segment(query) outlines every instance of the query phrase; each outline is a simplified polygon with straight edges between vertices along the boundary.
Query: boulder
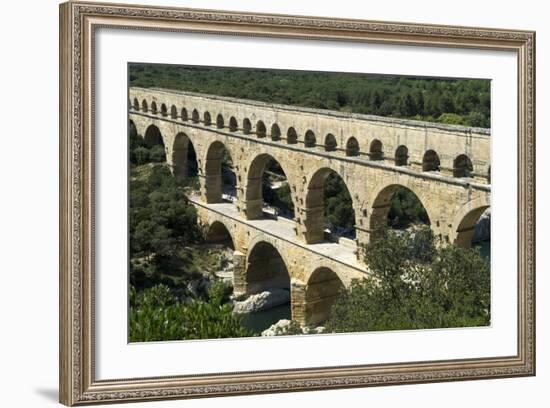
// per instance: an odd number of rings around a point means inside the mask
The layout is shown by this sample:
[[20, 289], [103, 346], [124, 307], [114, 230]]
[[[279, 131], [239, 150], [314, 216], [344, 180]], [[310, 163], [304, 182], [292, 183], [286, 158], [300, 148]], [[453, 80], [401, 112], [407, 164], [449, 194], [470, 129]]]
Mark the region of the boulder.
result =
[[283, 289], [273, 288], [251, 296], [242, 301], [235, 301], [233, 304], [233, 312], [241, 314], [247, 313], [251, 313], [269, 309], [290, 302], [290, 291]]
[[285, 319], [281, 319], [276, 323], [272, 325], [261, 333], [261, 336], [274, 336], [278, 334], [276, 333], [281, 331], [286, 331], [286, 330], [291, 323], [291, 320]]

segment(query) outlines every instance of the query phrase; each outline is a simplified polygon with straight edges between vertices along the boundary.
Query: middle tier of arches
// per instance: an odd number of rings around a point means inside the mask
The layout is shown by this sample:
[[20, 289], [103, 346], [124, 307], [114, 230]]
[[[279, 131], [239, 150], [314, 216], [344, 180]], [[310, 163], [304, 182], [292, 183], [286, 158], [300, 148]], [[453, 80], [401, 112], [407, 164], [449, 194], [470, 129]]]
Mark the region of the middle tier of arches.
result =
[[258, 143], [241, 138], [235, 138], [220, 132], [213, 132], [194, 127], [187, 127], [138, 115], [130, 115], [139, 135], [156, 135], [156, 139], [150, 138], [152, 144], [159, 136], [166, 150], [166, 158], [176, 177], [186, 178], [187, 152], [191, 145], [196, 153], [201, 199], [208, 204], [224, 201], [221, 169], [225, 154], [230, 157], [235, 175], [235, 191], [234, 204], [245, 219], [256, 219], [262, 216], [260, 180], [267, 160], [272, 159], [278, 162], [283, 170], [290, 188], [290, 195], [294, 209], [295, 234], [297, 239], [308, 244], [320, 243], [326, 239], [323, 221], [323, 195], [324, 181], [328, 174], [335, 174], [341, 178], [350, 195], [355, 222], [354, 228], [357, 248], [368, 242], [374, 226], [384, 222], [388, 212], [388, 193], [394, 190], [393, 186], [402, 186], [413, 192], [425, 209], [435, 235], [448, 242], [468, 242], [459, 236], [473, 226], [463, 224], [461, 220], [455, 220], [457, 213], [470, 211], [470, 202], [477, 200], [480, 208], [489, 206], [489, 192], [450, 184], [444, 180], [422, 178], [406, 173], [365, 166], [360, 163], [350, 162], [343, 163], [322, 155], [307, 155], [299, 150], [277, 149], [270, 143]]

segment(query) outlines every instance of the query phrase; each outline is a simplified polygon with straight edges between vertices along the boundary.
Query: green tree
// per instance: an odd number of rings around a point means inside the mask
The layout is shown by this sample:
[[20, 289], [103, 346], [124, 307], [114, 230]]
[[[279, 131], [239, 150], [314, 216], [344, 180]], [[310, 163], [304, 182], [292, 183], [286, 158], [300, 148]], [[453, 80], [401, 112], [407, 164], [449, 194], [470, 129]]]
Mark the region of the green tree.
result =
[[131, 258], [147, 257], [157, 264], [167, 258], [175, 256], [179, 248], [183, 247], [200, 239], [201, 233], [197, 223], [196, 209], [190, 204], [185, 196], [177, 187], [174, 179], [166, 165], [154, 165], [145, 181], [134, 177], [130, 181], [130, 203], [129, 214], [130, 254]]
[[165, 162], [166, 160], [166, 155], [165, 151], [164, 146], [160, 145], [153, 145], [155, 146], [151, 147], [149, 155], [152, 162], [160, 163], [161, 162]]
[[208, 301], [195, 300], [189, 303], [179, 302], [173, 295], [168, 287], [164, 285], [159, 285], [138, 292], [132, 287], [130, 293], [130, 320], [129, 329], [131, 342], [159, 341], [240, 337], [248, 337], [254, 335], [241, 325], [240, 318], [232, 313], [232, 307], [228, 304], [222, 304], [223, 296], [220, 295], [219, 291], [212, 295]]
[[467, 123], [463, 116], [453, 113], [444, 113], [439, 116], [438, 120], [439, 122], [447, 124], [464, 125]]
[[409, 92], [408, 92], [401, 96], [399, 104], [399, 111], [401, 116], [410, 117], [415, 116], [417, 113], [417, 107], [415, 101]]
[[478, 249], [466, 249], [451, 245], [436, 246], [430, 233], [406, 232], [398, 232], [383, 230], [365, 247], [365, 259], [374, 278], [353, 282], [350, 288], [342, 292], [333, 306], [328, 320], [325, 325], [328, 332], [339, 332], [416, 329], [475, 326], [489, 325], [490, 321], [490, 270], [488, 261], [482, 257]]

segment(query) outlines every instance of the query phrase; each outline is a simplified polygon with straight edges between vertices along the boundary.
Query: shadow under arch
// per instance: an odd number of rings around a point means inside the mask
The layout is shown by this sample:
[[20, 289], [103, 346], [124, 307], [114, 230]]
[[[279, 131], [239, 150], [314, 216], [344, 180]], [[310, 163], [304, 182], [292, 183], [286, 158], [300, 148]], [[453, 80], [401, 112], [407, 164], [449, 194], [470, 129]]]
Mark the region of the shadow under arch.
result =
[[153, 124], [150, 124], [147, 128], [144, 135], [144, 139], [145, 145], [149, 148], [150, 148], [156, 145], [160, 145], [165, 146], [164, 141], [162, 134], [157, 126]]
[[195, 150], [192, 142], [186, 133], [180, 132], [175, 136], [172, 152], [172, 171], [177, 183], [180, 184], [189, 184], [190, 179], [195, 178], [198, 173], [198, 165]]
[[465, 154], [459, 154], [453, 161], [453, 177], [464, 178], [471, 177], [474, 170], [472, 162], [469, 156]]
[[236, 186], [237, 180], [233, 168], [233, 163], [231, 155], [225, 144], [220, 141], [214, 141], [209, 145], [205, 159], [205, 194], [207, 203], [222, 203], [225, 194], [230, 199], [236, 196]]
[[278, 248], [268, 241], [260, 240], [254, 243], [248, 252], [245, 277], [246, 283], [246, 294], [252, 294], [271, 289], [284, 289], [290, 291], [290, 274], [286, 263]]
[[235, 250], [235, 241], [232, 235], [230, 230], [222, 221], [216, 220], [210, 224], [208, 230], [206, 234], [206, 241], [211, 244], [220, 244], [228, 247]]
[[343, 283], [337, 274], [331, 269], [327, 267], [317, 267], [310, 276], [307, 282], [305, 290], [305, 322], [309, 325], [317, 325], [327, 320], [330, 314], [331, 307], [335, 302], [341, 292], [345, 288]]
[[[280, 160], [270, 154], [262, 153], [253, 158], [248, 170], [245, 199], [246, 201], [246, 216], [248, 220], [262, 218], [264, 215], [264, 202], [269, 203], [277, 212], [273, 214], [274, 217], [281, 216], [293, 217], [294, 213], [295, 205], [291, 192], [291, 186]], [[274, 184], [278, 184], [278, 188], [284, 188], [288, 194], [284, 196], [289, 200], [284, 206], [277, 200], [280, 196], [268, 197], [264, 194], [267, 192], [267, 184], [271, 184], [269, 186], [270, 190], [273, 186], [266, 175], [269, 171], [269, 178], [274, 180]]]
[[360, 147], [358, 141], [355, 137], [351, 136], [347, 141], [346, 146], [346, 156], [359, 156], [360, 152]]
[[425, 152], [423, 156], [422, 165], [422, 171], [440, 171], [440, 160], [439, 156], [435, 150], [431, 149]]

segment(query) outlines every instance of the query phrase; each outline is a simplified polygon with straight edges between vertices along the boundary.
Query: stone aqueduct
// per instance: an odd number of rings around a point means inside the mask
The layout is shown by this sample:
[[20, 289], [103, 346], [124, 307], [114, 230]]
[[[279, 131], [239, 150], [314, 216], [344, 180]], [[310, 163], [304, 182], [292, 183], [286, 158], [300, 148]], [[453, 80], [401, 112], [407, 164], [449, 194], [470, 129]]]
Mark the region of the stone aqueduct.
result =
[[[380, 223], [386, 223], [391, 197], [400, 185], [415, 193], [427, 211], [434, 234], [443, 240], [469, 247], [477, 220], [490, 205], [490, 131], [482, 129], [279, 105], [247, 100], [159, 89], [129, 88], [129, 116], [137, 131], [150, 144], [162, 142], [165, 147], [167, 161], [176, 177], [186, 177], [188, 147], [191, 142], [197, 155], [201, 197], [191, 197], [202, 222], [210, 226], [210, 237], [215, 240], [230, 235], [234, 248], [234, 292], [251, 293], [270, 287], [285, 286], [277, 271], [287, 270], [290, 283], [292, 317], [302, 323], [313, 324], [324, 320], [340, 287], [349, 285], [352, 279], [368, 276], [368, 271], [357, 248], [369, 241], [372, 230]], [[326, 242], [324, 233], [323, 192], [325, 178], [332, 170], [342, 177], [351, 195], [355, 217], [356, 241], [351, 243]], [[265, 165], [272, 158], [277, 160], [287, 176], [295, 211], [295, 220], [277, 220], [263, 218], [261, 180]], [[237, 182], [236, 201], [232, 203], [223, 202], [221, 168], [224, 151], [230, 154]]]

